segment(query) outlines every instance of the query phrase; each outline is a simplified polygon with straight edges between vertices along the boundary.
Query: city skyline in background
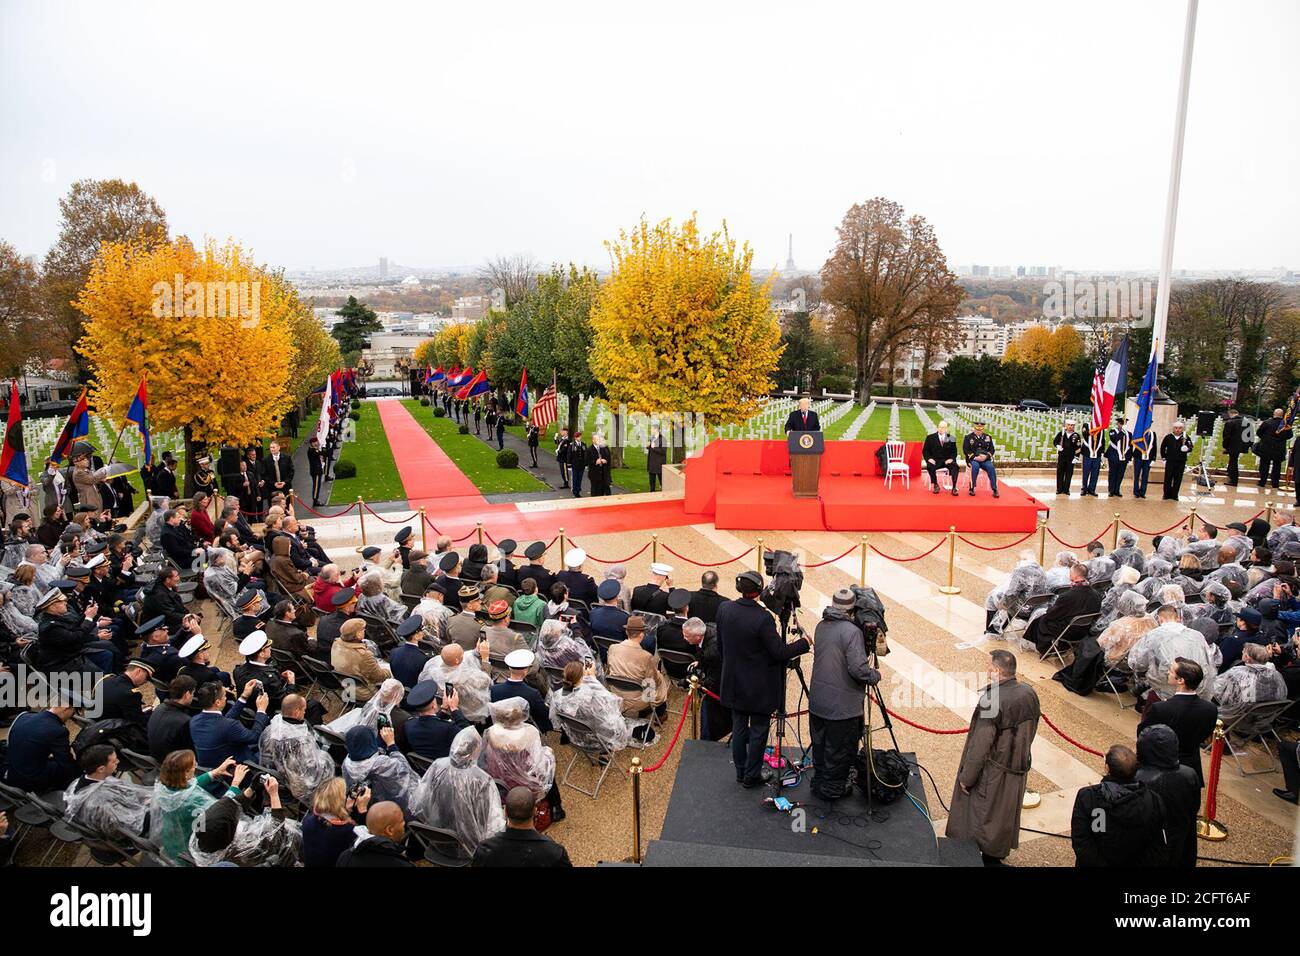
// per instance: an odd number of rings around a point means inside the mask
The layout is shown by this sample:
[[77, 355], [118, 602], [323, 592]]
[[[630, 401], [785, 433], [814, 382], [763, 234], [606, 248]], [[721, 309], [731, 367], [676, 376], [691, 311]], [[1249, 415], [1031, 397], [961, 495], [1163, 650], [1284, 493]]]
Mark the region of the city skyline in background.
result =
[[[224, 19], [173, 6], [10, 2], [0, 9], [0, 79], [6, 91], [0, 174], [10, 186], [0, 196], [5, 236], [24, 254], [41, 257], [56, 237], [59, 199], [76, 179], [118, 177], [136, 182], [166, 209], [174, 234], [240, 239], [262, 260], [301, 274], [373, 267], [382, 255], [396, 268], [467, 271], [502, 253], [608, 269], [603, 243], [639, 222], [698, 215], [702, 229], [728, 228], [753, 247], [755, 274], [782, 269], [794, 234], [793, 261], [801, 271], [817, 271], [834, 244], [836, 227], [849, 205], [883, 194], [931, 221], [951, 266], [1031, 267], [1047, 263], [1076, 272], [1155, 273], [1158, 262], [1184, 3], [1164, 0], [1138, 6], [1107, 2], [1061, 7], [1014, 3], [977, 9], [946, 1], [887, 9], [808, 5], [791, 30], [789, 8], [777, 5], [658, 8], [653, 16], [580, 4], [545, 11], [512, 2], [445, 11], [393, 3], [369, 8], [233, 5]], [[1295, 271], [1300, 258], [1293, 157], [1300, 153], [1300, 119], [1292, 107], [1300, 71], [1286, 44], [1300, 29], [1300, 10], [1291, 2], [1202, 4], [1194, 64], [1174, 269], [1177, 273]], [[340, 18], [348, 23], [349, 47], [336, 42]]]

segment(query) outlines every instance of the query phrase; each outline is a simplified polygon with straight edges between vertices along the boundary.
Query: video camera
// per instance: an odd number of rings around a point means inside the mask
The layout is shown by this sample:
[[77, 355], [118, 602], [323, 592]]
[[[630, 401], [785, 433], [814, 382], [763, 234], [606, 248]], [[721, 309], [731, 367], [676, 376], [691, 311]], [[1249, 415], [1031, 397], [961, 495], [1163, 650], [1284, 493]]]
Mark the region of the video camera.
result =
[[791, 552], [778, 550], [764, 553], [763, 558], [767, 582], [763, 588], [760, 597], [762, 603], [781, 620], [783, 626], [787, 625], [792, 612], [801, 607], [800, 592], [803, 582], [803, 573], [799, 565], [798, 557]]

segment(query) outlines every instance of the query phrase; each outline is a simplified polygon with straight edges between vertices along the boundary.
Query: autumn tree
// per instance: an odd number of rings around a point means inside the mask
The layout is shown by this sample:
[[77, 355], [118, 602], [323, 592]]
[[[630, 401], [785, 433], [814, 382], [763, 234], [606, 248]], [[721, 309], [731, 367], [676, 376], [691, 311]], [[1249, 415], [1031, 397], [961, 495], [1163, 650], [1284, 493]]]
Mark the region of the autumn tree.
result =
[[652, 226], [645, 221], [607, 245], [612, 259], [612, 275], [601, 285], [592, 314], [592, 372], [605, 388], [610, 402], [640, 412], [667, 411], [700, 413], [709, 424], [732, 424], [751, 417], [771, 390], [781, 351], [780, 330], [769, 299], [771, 277], [758, 286], [751, 278], [752, 250], [732, 239], [726, 229], [701, 235], [694, 215], [676, 228], [669, 219]]
[[40, 345], [43, 330], [40, 276], [35, 266], [7, 242], [0, 240], [0, 374], [5, 378], [17, 378], [33, 358], [40, 356], [43, 350]]
[[532, 257], [524, 254], [507, 255], [499, 256], [489, 260], [479, 271], [479, 277], [493, 289], [500, 288], [504, 295], [504, 305], [507, 309], [521, 301], [536, 288], [536, 283], [539, 271], [538, 265]]
[[273, 274], [274, 283], [285, 289], [289, 300], [285, 304], [285, 313], [288, 319], [290, 336], [294, 350], [290, 373], [290, 390], [297, 405], [302, 406], [331, 373], [344, 365], [339, 343], [321, 325], [310, 307], [301, 301], [295, 288], [286, 281], [281, 270]]
[[104, 243], [119, 242], [153, 245], [167, 242], [168, 226], [164, 211], [158, 203], [133, 182], [88, 179], [75, 182], [59, 204], [60, 222], [58, 238], [45, 257], [43, 268], [45, 310], [50, 326], [45, 347], [47, 356], [68, 361], [74, 371], [84, 380], [87, 370], [80, 365], [78, 343], [83, 333], [83, 317], [74, 304]]
[[933, 317], [954, 312], [965, 295], [949, 268], [931, 225], [920, 215], [905, 216], [901, 205], [880, 197], [850, 207], [838, 229], [838, 243], [821, 271], [823, 301], [831, 306], [834, 325], [853, 345], [857, 392], [867, 395], [889, 353], [918, 334]]
[[[92, 374], [91, 400], [96, 411], [121, 421], [142, 377], [148, 381], [150, 427], [155, 430], [182, 428], [185, 436], [187, 474], [193, 475], [196, 449], [225, 443], [244, 444], [272, 435], [294, 401], [292, 370], [297, 355], [291, 331], [309, 312], [281, 276], [256, 265], [238, 244], [207, 245], [202, 251], [183, 238], [157, 246], [139, 241], [105, 243], [75, 304], [87, 320], [80, 350]], [[242, 299], [247, 307], [234, 305], [231, 298]]]

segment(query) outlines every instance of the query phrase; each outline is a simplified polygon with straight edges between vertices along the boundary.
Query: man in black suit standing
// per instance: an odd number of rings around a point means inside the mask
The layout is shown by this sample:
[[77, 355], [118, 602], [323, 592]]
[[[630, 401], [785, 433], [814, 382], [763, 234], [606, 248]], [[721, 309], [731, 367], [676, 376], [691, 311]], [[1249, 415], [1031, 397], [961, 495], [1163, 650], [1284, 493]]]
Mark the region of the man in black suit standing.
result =
[[1224, 426], [1222, 437], [1222, 448], [1228, 458], [1227, 469], [1228, 479], [1226, 483], [1230, 486], [1237, 486], [1239, 479], [1239, 456], [1249, 449], [1243, 438], [1244, 423], [1239, 412], [1236, 408], [1229, 408]]
[[799, 398], [798, 409], [791, 411], [785, 424], [785, 431], [821, 431], [817, 413], [810, 410], [810, 400], [806, 397]]
[[1282, 462], [1286, 458], [1287, 442], [1292, 436], [1292, 429], [1286, 426], [1284, 409], [1274, 409], [1271, 419], [1258, 425], [1256, 447], [1259, 469], [1259, 487], [1264, 488], [1271, 480], [1272, 488], [1277, 489], [1280, 484]]
[[312, 507], [317, 508], [321, 506], [320, 496], [325, 471], [324, 466], [324, 460], [320, 447], [319, 441], [314, 435], [309, 441], [309, 447], [307, 453], [310, 476], [312, 480]]
[[718, 575], [716, 571], [708, 570], [701, 575], [701, 589], [692, 592], [689, 603], [690, 609], [693, 616], [698, 617], [707, 624], [715, 622], [718, 608], [724, 600], [717, 591], [718, 581]]
[[1199, 664], [1189, 659], [1179, 657], [1171, 664], [1168, 674], [1169, 685], [1176, 689], [1173, 696], [1149, 705], [1144, 709], [1138, 732], [1144, 727], [1159, 724], [1168, 725], [1177, 734], [1180, 763], [1193, 769], [1202, 788], [1204, 784], [1200, 746], [1213, 733], [1218, 717], [1218, 706], [1200, 697], [1197, 692], [1204, 678], [1203, 670]]
[[262, 488], [263, 500], [268, 502], [275, 493], [282, 493], [287, 496], [292, 488], [294, 470], [292, 460], [286, 455], [282, 454], [279, 442], [272, 440], [269, 447], [269, 454], [263, 459], [261, 476], [265, 483]]

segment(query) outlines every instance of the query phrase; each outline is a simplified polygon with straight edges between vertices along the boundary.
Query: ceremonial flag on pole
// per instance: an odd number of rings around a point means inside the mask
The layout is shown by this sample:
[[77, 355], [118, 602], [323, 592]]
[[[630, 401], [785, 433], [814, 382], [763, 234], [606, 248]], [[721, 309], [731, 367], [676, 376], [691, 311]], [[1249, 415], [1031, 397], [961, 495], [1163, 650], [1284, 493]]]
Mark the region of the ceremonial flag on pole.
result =
[[1136, 403], [1137, 409], [1133, 426], [1133, 437], [1132, 444], [1145, 455], [1150, 453], [1148, 433], [1152, 427], [1153, 417], [1153, 402], [1156, 389], [1159, 360], [1159, 349], [1154, 347]]
[[1289, 400], [1285, 410], [1284, 421], [1284, 427], [1288, 429], [1292, 428], [1298, 413], [1300, 413], [1300, 387], [1298, 387]]
[[460, 400], [471, 399], [491, 391], [491, 386], [488, 381], [485, 371], [480, 371], [465, 385], [461, 388], [456, 397]]
[[446, 380], [446, 375], [442, 366], [439, 366], [431, 371], [429, 376], [428, 383], [431, 385], [435, 385]]
[[88, 390], [84, 387], [65, 425], [48, 456], [48, 460], [56, 464], [60, 463], [67, 454], [73, 442], [89, 434]]
[[322, 394], [321, 410], [314, 436], [323, 450], [325, 446], [328, 436], [331, 418], [331, 397], [330, 392], [332, 385], [331, 377], [327, 379], [320, 390]]
[[527, 371], [525, 367], [522, 372], [516, 403], [516, 414], [522, 420], [526, 420], [529, 415], [531, 405], [527, 382]]
[[1116, 395], [1124, 391], [1127, 372], [1128, 337], [1126, 336], [1120, 343], [1107, 364], [1103, 367], [1099, 365], [1093, 381], [1091, 396], [1092, 408], [1091, 431], [1094, 435], [1109, 428]]
[[557, 419], [557, 389], [553, 376], [553, 381], [544, 391], [537, 402], [533, 407], [531, 417], [533, 425], [543, 432]]
[[126, 415], [126, 423], [135, 425], [139, 431], [143, 445], [143, 464], [152, 464], [152, 452], [150, 432], [147, 420], [147, 395], [146, 382], [143, 377]]
[[15, 380], [11, 382], [7, 425], [0, 457], [0, 478], [25, 489], [29, 487], [29, 478], [22, 425], [22, 414], [18, 389]]
[[448, 382], [449, 386], [453, 388], [460, 388], [469, 383], [475, 376], [474, 370], [469, 366], [457, 372]]

